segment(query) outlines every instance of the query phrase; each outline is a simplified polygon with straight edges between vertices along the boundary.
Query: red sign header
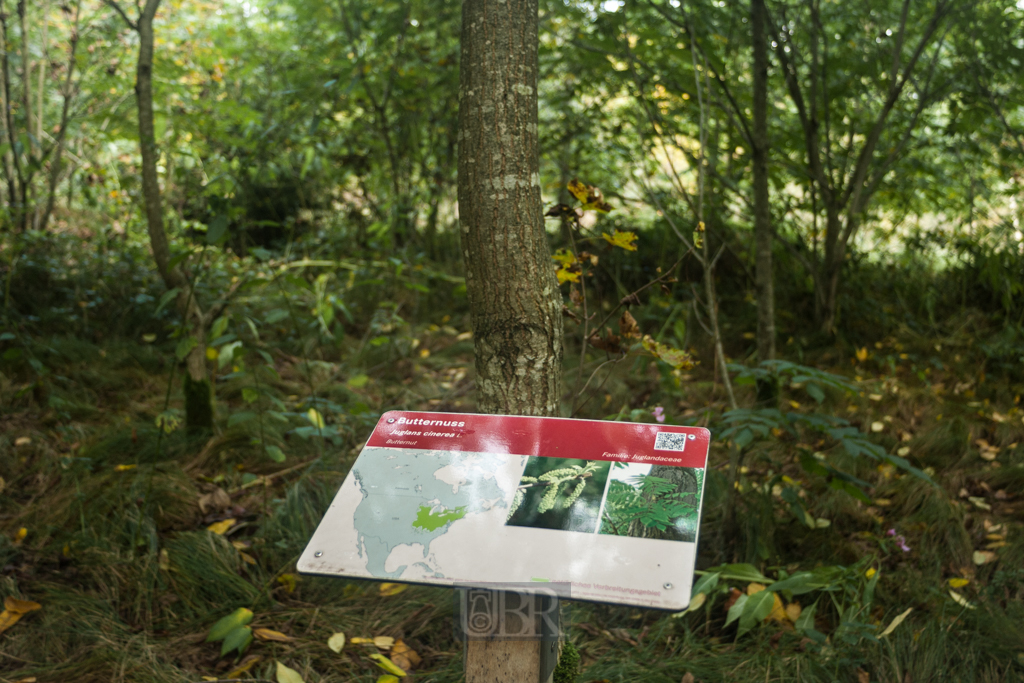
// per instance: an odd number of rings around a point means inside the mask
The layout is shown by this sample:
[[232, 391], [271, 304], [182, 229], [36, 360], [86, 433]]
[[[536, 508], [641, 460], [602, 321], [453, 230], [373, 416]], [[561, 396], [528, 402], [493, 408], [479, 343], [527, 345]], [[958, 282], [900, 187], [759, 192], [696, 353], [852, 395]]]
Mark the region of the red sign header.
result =
[[366, 446], [471, 452], [480, 452], [610, 461], [701, 468], [705, 467], [710, 443], [710, 432], [703, 428], [560, 418], [392, 411], [382, 415]]

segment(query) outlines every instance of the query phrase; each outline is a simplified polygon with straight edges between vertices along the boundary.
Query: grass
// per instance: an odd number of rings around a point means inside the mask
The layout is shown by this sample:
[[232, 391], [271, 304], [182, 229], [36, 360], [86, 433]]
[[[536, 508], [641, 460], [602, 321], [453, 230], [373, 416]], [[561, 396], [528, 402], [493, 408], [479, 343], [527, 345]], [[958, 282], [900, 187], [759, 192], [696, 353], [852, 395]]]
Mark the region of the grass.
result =
[[[462, 647], [454, 635], [452, 591], [413, 586], [396, 595], [382, 595], [377, 583], [295, 576], [294, 563], [333, 497], [381, 409], [472, 410], [471, 346], [448, 321], [403, 328], [402, 338], [419, 340], [387, 351], [357, 338], [336, 340], [333, 353], [306, 343], [316, 362], [277, 350], [265, 397], [250, 405], [243, 399], [248, 375], [226, 368], [218, 385], [218, 432], [210, 438], [163, 432], [153, 424], [167, 402], [174, 343], [146, 344], [121, 337], [39, 336], [30, 347], [47, 369], [41, 375], [15, 363], [0, 368], [0, 594], [37, 601], [43, 606], [0, 635], [0, 681], [189, 682], [221, 677], [273, 679], [276, 660], [298, 670], [307, 682], [375, 681], [381, 672], [368, 657], [374, 647], [350, 644], [338, 655], [325, 646], [331, 634], [400, 637], [423, 658], [411, 680], [436, 683], [461, 681]], [[905, 446], [913, 463], [932, 472], [936, 486], [869, 460], [850, 458], [813, 434], [778, 434], [746, 449], [736, 488], [730, 478], [731, 445], [715, 442], [707, 481], [699, 566], [728, 561], [751, 561], [767, 572], [864, 563], [882, 573], [866, 623], [884, 625], [908, 607], [915, 609], [901, 626], [882, 640], [841, 637], [842, 614], [823, 603], [815, 626], [830, 638], [824, 645], [800, 636], [789, 625], [769, 621], [738, 639], [720, 599], [680, 618], [651, 610], [572, 603], [567, 633], [582, 654], [582, 682], [664, 682], [771, 681], [915, 683], [925, 681], [1004, 682], [1024, 680], [1024, 429], [1013, 384], [993, 378], [980, 382], [966, 350], [952, 343], [940, 355], [915, 336], [880, 340], [868, 361], [838, 360], [833, 347], [827, 369], [858, 379], [862, 395], [829, 394], [819, 407], [797, 388], [782, 397], [797, 409], [843, 415], [893, 454]], [[673, 420], [715, 426], [725, 404], [706, 367], [680, 383], [644, 359], [618, 364], [586, 406], [582, 417], [598, 417], [661, 405]], [[243, 656], [220, 657], [219, 645], [204, 642], [210, 625], [239, 606], [255, 611], [253, 626], [285, 632], [289, 642], [256, 641]], [[870, 483], [871, 504], [860, 502], [801, 470], [799, 453], [826, 449], [831, 461]], [[302, 439], [271, 419], [272, 409], [300, 417], [315, 395], [337, 437]], [[795, 519], [772, 488], [782, 475], [801, 483], [808, 512], [829, 526], [812, 530]], [[283, 445], [289, 460], [277, 464], [265, 456], [259, 441], [269, 433]], [[949, 578], [969, 579], [959, 591], [975, 609], [962, 608], [949, 594]], [[890, 527], [905, 536], [910, 552], [898, 551], [886, 538]], [[257, 410], [264, 420], [229, 424], [230, 415]], [[1001, 449], [996, 461], [983, 460], [979, 439]], [[224, 536], [211, 532], [208, 525], [230, 518], [236, 522]], [[227, 505], [199, 505], [219, 489], [229, 495]], [[978, 565], [973, 555], [990, 547], [996, 561]], [[921, 357], [941, 359], [926, 375]], [[736, 511], [736, 528], [726, 528], [729, 505]], [[180, 388], [171, 383], [170, 406], [178, 405]]]

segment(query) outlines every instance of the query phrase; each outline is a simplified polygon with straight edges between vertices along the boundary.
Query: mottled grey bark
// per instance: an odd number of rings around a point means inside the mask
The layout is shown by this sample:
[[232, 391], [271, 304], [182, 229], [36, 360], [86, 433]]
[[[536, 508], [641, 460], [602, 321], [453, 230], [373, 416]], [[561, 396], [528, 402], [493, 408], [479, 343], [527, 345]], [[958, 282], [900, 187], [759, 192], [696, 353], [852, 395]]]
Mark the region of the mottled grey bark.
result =
[[462, 244], [475, 342], [479, 410], [490, 413], [555, 415], [559, 413], [562, 349], [561, 301], [544, 230], [539, 178], [537, 73], [538, 69], [538, 0], [465, 0], [463, 10], [460, 80], [458, 194]]
[[774, 359], [776, 351], [776, 336], [774, 314], [774, 300], [771, 221], [769, 204], [767, 98], [767, 83], [768, 53], [766, 31], [767, 14], [764, 0], [751, 0], [751, 12], [753, 67], [753, 118], [752, 143], [754, 235], [755, 239], [755, 273], [757, 304], [757, 342], [758, 356], [761, 361]]
[[[475, 345], [479, 411], [489, 413], [555, 415], [560, 411], [562, 340], [561, 299], [546, 241], [540, 193], [538, 133], [538, 0], [465, 0], [463, 4], [461, 43], [458, 150], [458, 196], [462, 244]], [[542, 649], [549, 645], [539, 640], [468, 640], [466, 648], [465, 671], [467, 683], [532, 683], [541, 677]]]

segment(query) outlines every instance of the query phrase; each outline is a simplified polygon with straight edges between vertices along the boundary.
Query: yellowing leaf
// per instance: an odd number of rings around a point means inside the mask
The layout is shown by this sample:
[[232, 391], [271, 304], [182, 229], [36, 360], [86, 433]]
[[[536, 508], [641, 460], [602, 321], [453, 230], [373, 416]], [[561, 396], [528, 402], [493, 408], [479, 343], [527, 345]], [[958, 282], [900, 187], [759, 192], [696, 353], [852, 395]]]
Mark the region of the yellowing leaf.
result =
[[22, 615], [21, 613], [11, 612], [7, 610], [2, 611], [4, 612], [0, 612], [0, 635], [19, 621]]
[[135, 464], [119, 464], [114, 467], [114, 471], [118, 472], [122, 472], [131, 470], [136, 468], [138, 466]]
[[877, 570], [873, 567], [868, 569], [865, 573], [865, 577], [870, 580], [870, 579], [874, 577], [877, 572]]
[[607, 213], [613, 208], [603, 200], [603, 196], [601, 192], [597, 187], [585, 185], [577, 179], [574, 179], [567, 184], [567, 188], [570, 192], [581, 204], [581, 208], [585, 210], [595, 210], [602, 213]]
[[954, 578], [950, 578], [948, 582], [950, 587], [956, 589], [962, 588], [970, 583], [970, 579], [955, 577]]
[[637, 235], [632, 232], [627, 232], [615, 230], [613, 234], [603, 233], [602, 236], [610, 245], [630, 251], [637, 251], [637, 247], [635, 243], [637, 240]]
[[157, 336], [156, 334], [145, 334], [141, 336], [144, 343], [152, 343], [156, 340]]
[[660, 360], [667, 363], [677, 369], [684, 370], [692, 369], [697, 363], [688, 352], [668, 346], [656, 341], [647, 334], [642, 341], [643, 348]]
[[408, 584], [391, 583], [385, 582], [380, 585], [379, 592], [381, 596], [392, 596], [404, 591], [409, 587]]
[[209, 345], [206, 350], [206, 358], [211, 361], [217, 360], [219, 356], [219, 353], [217, 349]]
[[8, 596], [4, 601], [4, 606], [5, 610], [20, 615], [26, 614], [33, 611], [41, 609], [41, 604], [33, 601], [22, 600]]
[[28, 530], [25, 526], [18, 529], [15, 535], [15, 544], [17, 545], [22, 543], [27, 536]]
[[577, 179], [573, 179], [567, 184], [567, 188], [572, 195], [580, 202], [586, 202], [589, 194], [589, 187]]
[[913, 610], [913, 608], [909, 608], [895, 617], [892, 621], [880, 635], [879, 637], [885, 637], [892, 633], [907, 617]]
[[257, 639], [265, 641], [282, 642], [289, 642], [294, 639], [278, 631], [264, 628], [258, 628], [253, 631], [253, 633]]
[[949, 590], [949, 593], [953, 600], [966, 609], [976, 609], [976, 606], [969, 602], [968, 600], [958, 593], [952, 590]]
[[218, 535], [222, 535], [230, 529], [236, 522], [236, 518], [230, 518], [211, 524], [206, 529]]
[[572, 271], [565, 268], [561, 268], [556, 271], [556, 277], [559, 285], [563, 284], [566, 282], [578, 282], [582, 272], [578, 270]]
[[257, 565], [257, 560], [253, 556], [245, 552], [240, 551], [239, 555], [244, 562], [251, 565]]
[[158, 561], [158, 565], [160, 569], [165, 571], [169, 570], [170, 565], [169, 554], [166, 548], [160, 550]]
[[[391, 648], [391, 659], [394, 660], [395, 655], [400, 655], [409, 659], [411, 665], [414, 667], [420, 666], [420, 656], [413, 648], [399, 640], [396, 640]], [[401, 668], [410, 671], [405, 666]]]
[[285, 573], [277, 577], [277, 582], [285, 587], [288, 593], [293, 593], [296, 589], [299, 578], [295, 574]]
[[572, 265], [578, 261], [575, 255], [571, 250], [563, 248], [556, 250], [552, 257], [557, 262], [564, 266]]
[[785, 607], [785, 613], [788, 620], [795, 623], [802, 613], [802, 608], [800, 604], [796, 602], [793, 602]]
[[404, 677], [407, 675], [405, 671], [392, 662], [388, 657], [380, 654], [373, 654], [369, 656], [377, 666], [389, 673], [399, 677]]
[[[229, 679], [235, 679], [240, 678], [242, 674], [246, 673], [262, 660], [262, 657], [258, 655], [249, 655], [241, 662], [239, 666], [224, 675], [224, 678]], [[215, 678], [212, 680], [219, 680]]]
[[789, 621], [785, 606], [777, 593], [773, 594], [773, 604], [772, 609], [766, 620], [781, 622]]
[[868, 351], [867, 347], [863, 347], [856, 350], [856, 359], [861, 362], [867, 361], [868, 355]]
[[388, 650], [394, 645], [395, 641], [393, 637], [382, 636], [378, 636], [373, 638], [373, 644], [377, 647], [381, 649]]
[[321, 413], [314, 408], [310, 408], [306, 415], [307, 419], [316, 427], [322, 430], [325, 426], [325, 422]]
[[344, 647], [346, 640], [345, 633], [339, 632], [334, 634], [328, 639], [327, 644], [330, 649], [336, 653], [340, 653]]
[[794, 400], [790, 400], [789, 403], [790, 406], [795, 409], [799, 409], [802, 405], [800, 403]]
[[698, 593], [693, 595], [686, 610], [673, 615], [677, 617], [697, 610], [703, 607], [706, 602], [707, 596], [705, 593]]
[[230, 632], [239, 627], [248, 624], [253, 618], [253, 612], [246, 608], [239, 608], [216, 622], [211, 628], [205, 642], [214, 642], [224, 639]]
[[306, 683], [298, 672], [277, 661], [276, 675], [277, 683]]
[[393, 675], [387, 674], [383, 674], [377, 679], [376, 683], [398, 683], [399, 678]]

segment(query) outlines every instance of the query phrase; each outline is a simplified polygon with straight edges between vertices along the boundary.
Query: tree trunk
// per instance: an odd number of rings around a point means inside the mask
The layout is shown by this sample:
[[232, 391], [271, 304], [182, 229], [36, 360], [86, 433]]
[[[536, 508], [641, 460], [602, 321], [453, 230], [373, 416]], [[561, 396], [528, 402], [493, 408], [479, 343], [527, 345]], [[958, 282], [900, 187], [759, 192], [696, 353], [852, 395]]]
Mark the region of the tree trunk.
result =
[[186, 424], [189, 429], [209, 430], [213, 428], [212, 390], [205, 358], [206, 320], [196, 300], [191, 284], [180, 268], [170, 266], [170, 251], [163, 221], [161, 196], [157, 172], [159, 154], [155, 137], [153, 109], [152, 74], [154, 40], [153, 21], [161, 0], [147, 0], [135, 25], [139, 38], [139, 53], [136, 84], [144, 202], [151, 247], [160, 275], [169, 289], [178, 288], [176, 306], [196, 344], [185, 359], [187, 370], [184, 384]]
[[767, 81], [768, 55], [766, 33], [767, 14], [764, 0], [751, 0], [751, 11], [753, 66], [753, 143], [752, 147], [754, 232], [756, 257], [757, 335], [758, 358], [762, 361], [774, 359], [776, 351], [776, 336], [774, 314], [774, 300], [771, 223], [769, 202], [767, 100]]
[[[486, 413], [557, 415], [560, 407], [562, 346], [561, 298], [547, 244], [540, 193], [538, 130], [538, 0], [464, 0], [462, 17], [458, 149], [458, 195], [462, 245], [474, 338], [477, 378], [478, 410]], [[549, 643], [539, 640], [470, 640], [466, 642], [466, 683], [530, 683], [539, 680], [543, 650]]]
[[458, 170], [458, 193], [462, 243], [474, 335], [479, 410], [489, 413], [558, 415], [561, 387], [562, 334], [561, 301], [544, 230], [539, 178], [537, 73], [538, 69], [538, 0], [466, 0], [463, 6], [460, 82]]

